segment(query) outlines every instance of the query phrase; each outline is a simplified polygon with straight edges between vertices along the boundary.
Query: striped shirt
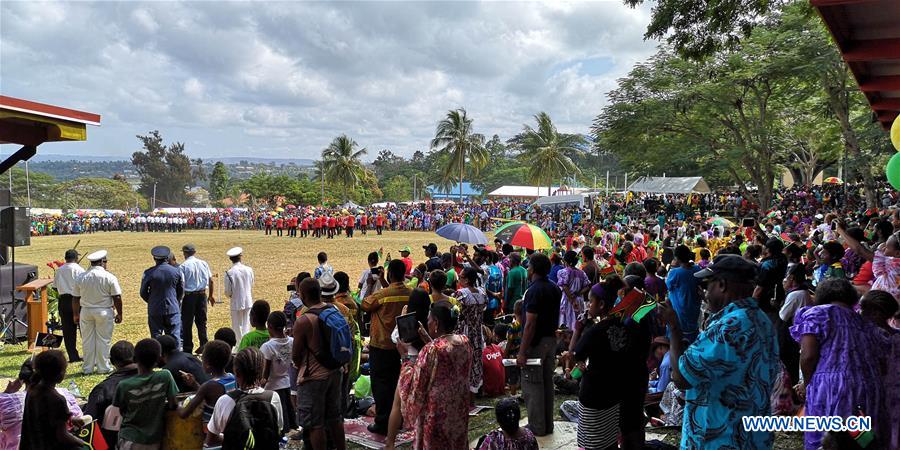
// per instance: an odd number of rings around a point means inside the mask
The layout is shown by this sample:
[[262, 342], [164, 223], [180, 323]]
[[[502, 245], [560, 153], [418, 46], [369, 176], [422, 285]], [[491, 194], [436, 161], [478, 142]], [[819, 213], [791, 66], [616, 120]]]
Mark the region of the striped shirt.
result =
[[369, 345], [380, 349], [393, 350], [397, 347], [390, 338], [391, 333], [395, 326], [396, 317], [402, 314], [403, 306], [407, 305], [411, 290], [402, 282], [396, 282], [383, 289], [365, 298], [361, 305], [361, 310], [371, 313], [370, 338]]

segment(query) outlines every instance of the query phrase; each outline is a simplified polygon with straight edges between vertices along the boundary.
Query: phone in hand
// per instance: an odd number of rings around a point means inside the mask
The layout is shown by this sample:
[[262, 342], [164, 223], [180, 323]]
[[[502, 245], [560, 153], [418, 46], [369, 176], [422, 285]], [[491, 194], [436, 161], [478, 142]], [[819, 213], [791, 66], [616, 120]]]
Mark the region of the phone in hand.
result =
[[742, 222], [742, 227], [747, 228], [751, 228], [755, 226], [755, 219], [753, 218], [744, 218]]
[[419, 337], [418, 330], [419, 326], [419, 322], [416, 320], [415, 313], [404, 314], [406, 315], [397, 316], [396, 321], [400, 340], [406, 343], [414, 342]]

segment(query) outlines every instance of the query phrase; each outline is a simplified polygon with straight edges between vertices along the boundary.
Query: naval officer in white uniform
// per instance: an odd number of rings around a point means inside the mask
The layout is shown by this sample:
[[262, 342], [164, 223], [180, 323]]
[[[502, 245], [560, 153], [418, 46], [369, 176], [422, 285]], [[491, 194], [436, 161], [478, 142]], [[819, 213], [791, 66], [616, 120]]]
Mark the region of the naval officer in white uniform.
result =
[[239, 343], [245, 334], [251, 330], [249, 318], [249, 313], [253, 303], [252, 289], [254, 281], [254, 273], [252, 269], [241, 262], [242, 256], [242, 248], [234, 247], [226, 253], [234, 265], [225, 273], [224, 288], [225, 295], [231, 299], [230, 305], [232, 326]]
[[107, 250], [99, 250], [87, 256], [91, 268], [77, 277], [73, 294], [73, 319], [81, 328], [83, 347], [83, 370], [84, 374], [101, 373], [108, 373], [112, 371], [109, 360], [109, 353], [114, 324], [122, 322], [122, 307], [121, 290], [117, 278], [107, 270]]

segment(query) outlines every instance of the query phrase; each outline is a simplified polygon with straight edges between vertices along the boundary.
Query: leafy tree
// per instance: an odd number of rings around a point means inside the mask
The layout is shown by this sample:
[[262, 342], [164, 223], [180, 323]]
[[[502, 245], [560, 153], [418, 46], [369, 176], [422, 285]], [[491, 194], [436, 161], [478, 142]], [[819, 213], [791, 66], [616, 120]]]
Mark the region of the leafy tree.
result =
[[[27, 178], [25, 169], [18, 167], [12, 167], [9, 174], [4, 173], [4, 179], [11, 174], [12, 182], [11, 190], [12, 194], [11, 202], [15, 206], [29, 206], [28, 199], [29, 188], [30, 188], [31, 206], [36, 207], [56, 207], [56, 203], [54, 187], [56, 183], [55, 179], [51, 175], [41, 172], [37, 172], [29, 170]], [[7, 187], [8, 179], [3, 180], [4, 188]]]
[[384, 200], [397, 202], [413, 200], [411, 179], [398, 175], [390, 179], [385, 185], [382, 190], [384, 195]]
[[[699, 59], [725, 49], [732, 49], [760, 23], [760, 18], [785, 0], [656, 0], [650, 23], [645, 34], [645, 39], [665, 39], [683, 56]], [[643, 4], [646, 0], [624, 0], [626, 4], [632, 7]]]
[[359, 184], [366, 176], [366, 170], [361, 159], [368, 151], [364, 148], [357, 150], [358, 144], [346, 135], [340, 135], [333, 140], [326, 149], [322, 150], [322, 158], [326, 181], [334, 183], [339, 183], [353, 187]]
[[201, 181], [206, 181], [208, 178], [204, 164], [203, 160], [201, 158], [198, 158], [190, 160], [191, 166], [191, 172], [192, 180], [193, 184], [197, 184]]
[[190, 160], [184, 152], [184, 143], [176, 142], [167, 146], [163, 144], [163, 140], [159, 132], [155, 130], [145, 136], [141, 135], [136, 136], [143, 144], [143, 151], [134, 152], [132, 156], [132, 162], [141, 177], [140, 193], [148, 198], [153, 196], [155, 186], [156, 196], [159, 201], [165, 205], [180, 206], [185, 200], [185, 192], [184, 188], [192, 183], [192, 174]]
[[209, 189], [211, 200], [216, 201], [220, 201], [225, 198], [230, 181], [229, 171], [226, 165], [220, 161], [215, 163], [215, 164], [209, 178], [210, 183], [210, 187]]
[[559, 133], [548, 114], [543, 112], [534, 116], [537, 123], [537, 130], [526, 124], [517, 145], [522, 149], [522, 157], [528, 164], [528, 177], [531, 182], [540, 186], [545, 183], [548, 187], [548, 195], [550, 195], [553, 180], [560, 179], [571, 174], [580, 174], [580, 169], [572, 162], [572, 156], [578, 152], [577, 146], [586, 144], [584, 138], [579, 135]]
[[472, 126], [473, 120], [467, 116], [465, 109], [460, 108], [456, 110], [450, 110], [442, 121], [438, 124], [434, 138], [431, 142], [431, 147], [447, 157], [447, 164], [444, 168], [442, 179], [445, 185], [456, 176], [459, 184], [459, 200], [463, 201], [462, 187], [467, 163], [472, 174], [476, 175], [488, 163], [488, 154], [484, 147], [485, 140], [483, 135], [474, 132]]
[[127, 209], [137, 207], [144, 209], [148, 207], [147, 200], [133, 190], [129, 184], [123, 181], [101, 178], [80, 178], [55, 185], [52, 192], [58, 200], [57, 206], [62, 208], [73, 209], [91, 208], [102, 209]]

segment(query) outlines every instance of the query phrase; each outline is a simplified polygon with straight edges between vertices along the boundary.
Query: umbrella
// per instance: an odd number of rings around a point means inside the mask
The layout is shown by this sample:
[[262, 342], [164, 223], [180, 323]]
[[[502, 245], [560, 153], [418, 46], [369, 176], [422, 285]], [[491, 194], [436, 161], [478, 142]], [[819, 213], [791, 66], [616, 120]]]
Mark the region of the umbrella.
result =
[[278, 207], [274, 210], [277, 212], [284, 212], [284, 208], [280, 207]]
[[727, 228], [731, 228], [737, 226], [733, 222], [728, 219], [721, 217], [716, 216], [711, 218], [707, 219], [706, 223], [715, 226], [722, 226]]
[[484, 233], [476, 227], [467, 224], [459, 223], [450, 223], [439, 228], [435, 233], [440, 236], [453, 241], [471, 244], [487, 244], [488, 240]]
[[823, 180], [823, 183], [830, 184], [843, 184], [843, 180], [837, 177], [828, 177]]
[[298, 208], [294, 205], [289, 205], [291, 204], [287, 205], [286, 204], [285, 208], [291, 210], [291, 209], [295, 209]]
[[548, 249], [552, 247], [552, 242], [548, 235], [539, 227], [529, 224], [521, 222], [511, 222], [499, 228], [495, 232], [495, 237], [506, 243], [534, 250]]

